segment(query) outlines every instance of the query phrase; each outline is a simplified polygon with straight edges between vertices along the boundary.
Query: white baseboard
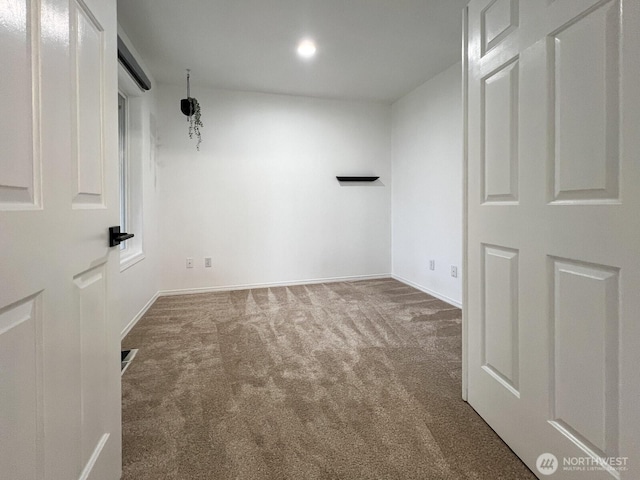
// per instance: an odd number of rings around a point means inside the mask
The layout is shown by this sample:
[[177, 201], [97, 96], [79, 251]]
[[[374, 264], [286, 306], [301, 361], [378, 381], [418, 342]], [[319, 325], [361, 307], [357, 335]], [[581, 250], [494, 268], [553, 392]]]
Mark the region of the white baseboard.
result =
[[142, 308], [126, 326], [121, 333], [121, 341], [137, 323], [147, 311], [153, 304], [160, 295], [160, 292], [156, 292], [156, 293]]
[[392, 278], [408, 285], [430, 295], [439, 299], [449, 304], [458, 308], [462, 308], [462, 303], [446, 296], [415, 283], [402, 277], [392, 274], [391, 276]]
[[212, 287], [206, 287], [186, 289], [162, 290], [155, 296], [164, 296], [218, 292], [264, 288], [303, 285], [307, 285], [323, 283], [328, 283], [344, 281], [374, 280], [377, 279], [387, 279], [391, 278], [391, 274], [377, 274], [373, 275], [351, 276], [326, 278], [295, 281], [249, 284], [231, 285]]

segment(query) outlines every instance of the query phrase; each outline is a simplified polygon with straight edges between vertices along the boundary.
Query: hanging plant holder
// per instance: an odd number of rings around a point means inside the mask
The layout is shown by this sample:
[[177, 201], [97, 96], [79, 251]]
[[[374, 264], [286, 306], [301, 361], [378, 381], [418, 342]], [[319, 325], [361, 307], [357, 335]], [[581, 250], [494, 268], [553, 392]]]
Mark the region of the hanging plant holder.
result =
[[204, 126], [201, 121], [201, 112], [199, 103], [197, 99], [190, 96], [190, 69], [187, 69], [187, 98], [181, 100], [180, 104], [181, 112], [188, 117], [189, 127], [188, 132], [190, 140], [195, 136], [197, 140], [196, 147], [199, 152], [199, 146], [201, 142], [201, 135], [200, 128]]
[[186, 98], [181, 100], [181, 110], [183, 114], [189, 117], [193, 115], [195, 113], [195, 109], [192, 100], [195, 100], [192, 98]]

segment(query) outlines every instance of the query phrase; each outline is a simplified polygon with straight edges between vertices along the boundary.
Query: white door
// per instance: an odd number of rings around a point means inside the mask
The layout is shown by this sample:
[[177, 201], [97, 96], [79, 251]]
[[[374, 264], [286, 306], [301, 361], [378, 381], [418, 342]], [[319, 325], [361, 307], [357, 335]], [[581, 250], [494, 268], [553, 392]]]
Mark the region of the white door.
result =
[[115, 0], [1, 0], [0, 5], [0, 431], [0, 478], [15, 480], [117, 479], [120, 475], [121, 436], [120, 429], [119, 322], [113, 316], [111, 294], [117, 266], [118, 250], [108, 248], [107, 229], [118, 224], [116, 19]]
[[540, 478], [640, 479], [640, 222], [640, 2], [635, 0], [472, 0], [466, 10], [468, 103], [467, 238], [468, 401]]

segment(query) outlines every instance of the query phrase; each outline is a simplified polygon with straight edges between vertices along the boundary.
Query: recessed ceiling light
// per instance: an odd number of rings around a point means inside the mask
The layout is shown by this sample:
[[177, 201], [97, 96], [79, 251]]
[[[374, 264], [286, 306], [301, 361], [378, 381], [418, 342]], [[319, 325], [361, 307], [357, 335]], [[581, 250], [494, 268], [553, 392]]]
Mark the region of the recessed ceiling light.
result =
[[298, 55], [303, 58], [308, 59], [313, 57], [316, 53], [316, 45], [312, 40], [308, 39], [303, 39], [299, 44], [297, 50]]

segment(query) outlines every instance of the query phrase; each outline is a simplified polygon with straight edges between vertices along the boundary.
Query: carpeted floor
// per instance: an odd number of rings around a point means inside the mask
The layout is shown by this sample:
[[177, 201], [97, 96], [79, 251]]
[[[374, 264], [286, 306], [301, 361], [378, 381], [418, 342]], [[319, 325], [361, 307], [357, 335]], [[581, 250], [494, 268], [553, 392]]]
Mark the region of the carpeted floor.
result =
[[122, 348], [139, 348], [139, 353], [123, 376], [123, 480], [197, 479], [227, 480], [396, 479], [535, 479], [533, 475], [461, 398], [461, 311], [392, 279], [237, 291], [159, 298], [125, 339]]

